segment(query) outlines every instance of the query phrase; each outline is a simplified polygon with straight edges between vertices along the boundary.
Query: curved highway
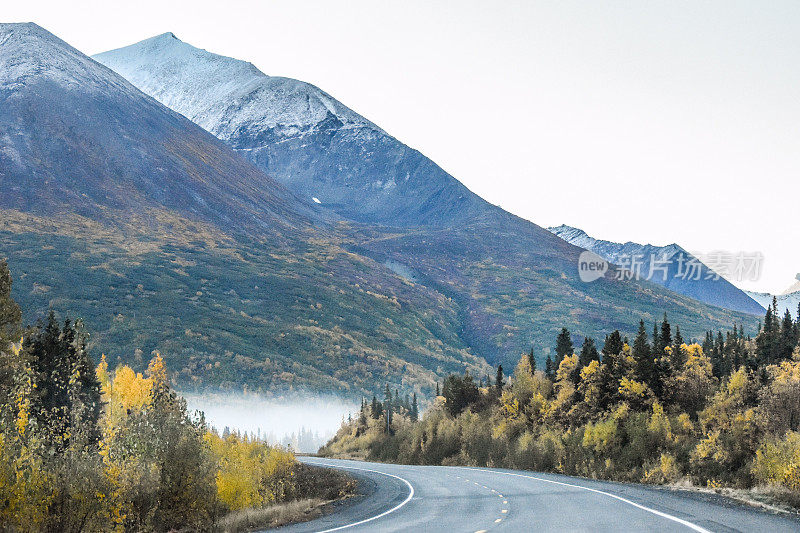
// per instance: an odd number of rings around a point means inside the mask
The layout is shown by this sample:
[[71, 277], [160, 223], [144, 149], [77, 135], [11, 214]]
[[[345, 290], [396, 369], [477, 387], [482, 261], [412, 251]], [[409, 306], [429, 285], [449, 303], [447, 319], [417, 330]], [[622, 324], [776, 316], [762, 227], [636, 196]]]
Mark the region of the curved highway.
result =
[[758, 531], [764, 532], [800, 531], [800, 520], [790, 516], [767, 513], [717, 496], [638, 485], [595, 481], [558, 475], [500, 469], [395, 465], [306, 457], [300, 457], [302, 462], [346, 470], [359, 480], [363, 495], [333, 505], [324, 516], [315, 520], [277, 529], [283, 532], [443, 531], [447, 532], [534, 531], [687, 531], [707, 532]]

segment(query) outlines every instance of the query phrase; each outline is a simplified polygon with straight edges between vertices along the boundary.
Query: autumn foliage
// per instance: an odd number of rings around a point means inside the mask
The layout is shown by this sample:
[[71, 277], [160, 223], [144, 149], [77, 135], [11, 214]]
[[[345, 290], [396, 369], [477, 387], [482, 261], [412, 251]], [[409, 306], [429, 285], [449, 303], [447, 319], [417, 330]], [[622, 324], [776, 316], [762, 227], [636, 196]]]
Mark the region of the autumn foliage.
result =
[[534, 353], [524, 354], [504, 387], [467, 375], [450, 375], [418, 423], [399, 416], [389, 429], [383, 415], [373, 416], [374, 407], [364, 402], [361, 415], [345, 423], [334, 438], [320, 451], [324, 454], [420, 464], [452, 464], [529, 469], [607, 479], [653, 483], [680, 482], [712, 487], [771, 487], [789, 495], [787, 501], [800, 502], [800, 318], [777, 321], [774, 307], [756, 338], [746, 337], [740, 328], [716, 336], [709, 334], [703, 343], [685, 342], [666, 319], [649, 334], [642, 321], [635, 339], [625, 339], [617, 332], [610, 333], [600, 353], [589, 338], [579, 353], [574, 353], [568, 331], [562, 330], [556, 343], [556, 359], [549, 358], [544, 371], [536, 370]]

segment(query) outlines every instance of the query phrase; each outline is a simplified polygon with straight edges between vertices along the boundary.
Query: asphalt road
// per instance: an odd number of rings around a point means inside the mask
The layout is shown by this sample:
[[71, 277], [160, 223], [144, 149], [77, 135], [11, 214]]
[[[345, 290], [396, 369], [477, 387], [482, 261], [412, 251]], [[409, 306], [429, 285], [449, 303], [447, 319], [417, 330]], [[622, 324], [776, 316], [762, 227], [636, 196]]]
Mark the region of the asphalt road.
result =
[[334, 505], [325, 516], [310, 522], [279, 528], [280, 532], [339, 531], [355, 532], [374, 531], [468, 532], [497, 531], [691, 531], [706, 532], [756, 531], [761, 532], [800, 531], [800, 520], [791, 517], [763, 512], [718, 496], [627, 484], [602, 482], [549, 474], [497, 469], [453, 467], [410, 466], [303, 457], [303, 462], [343, 469], [358, 478], [363, 495]]

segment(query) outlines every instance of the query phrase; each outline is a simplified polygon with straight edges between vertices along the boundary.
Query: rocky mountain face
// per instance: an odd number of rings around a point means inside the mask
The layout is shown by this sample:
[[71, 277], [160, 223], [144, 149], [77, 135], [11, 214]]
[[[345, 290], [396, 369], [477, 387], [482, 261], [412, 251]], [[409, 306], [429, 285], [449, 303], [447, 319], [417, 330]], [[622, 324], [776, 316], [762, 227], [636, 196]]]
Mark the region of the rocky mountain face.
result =
[[399, 226], [442, 225], [462, 222], [488, 210], [490, 206], [420, 153], [406, 146], [313, 85], [292, 79], [265, 75], [250, 63], [214, 54], [182, 42], [169, 32], [127, 47], [99, 54], [94, 58], [122, 75], [143, 91], [220, 138], [305, 199], [329, 207], [350, 220]]
[[665, 287], [675, 292], [711, 305], [735, 311], [761, 316], [765, 310], [758, 303], [742, 290], [736, 287], [697, 258], [678, 245], [656, 246], [631, 242], [621, 243], [595, 239], [578, 228], [563, 225], [549, 228], [552, 233], [573, 244], [591, 251], [607, 260], [628, 270], [634, 275]]

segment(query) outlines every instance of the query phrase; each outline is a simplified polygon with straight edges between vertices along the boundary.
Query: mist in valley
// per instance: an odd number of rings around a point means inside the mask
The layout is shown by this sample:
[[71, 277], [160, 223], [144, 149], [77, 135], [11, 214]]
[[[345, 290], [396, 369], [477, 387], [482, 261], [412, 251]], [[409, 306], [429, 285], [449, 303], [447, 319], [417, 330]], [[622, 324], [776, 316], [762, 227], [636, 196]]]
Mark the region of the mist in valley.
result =
[[294, 452], [311, 453], [315, 452], [333, 436], [342, 423], [343, 418], [358, 411], [358, 405], [354, 402], [348, 402], [333, 396], [299, 396], [284, 398], [268, 398], [253, 394], [208, 394], [184, 393], [189, 409], [203, 411], [208, 424], [221, 434], [227, 431], [245, 433], [264, 439], [270, 443], [290, 447]]

